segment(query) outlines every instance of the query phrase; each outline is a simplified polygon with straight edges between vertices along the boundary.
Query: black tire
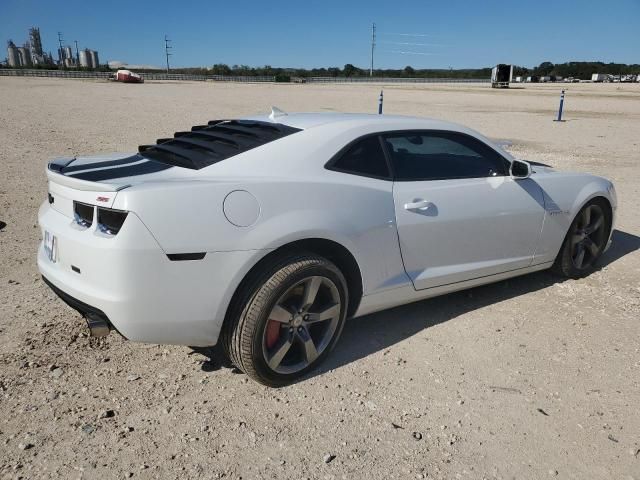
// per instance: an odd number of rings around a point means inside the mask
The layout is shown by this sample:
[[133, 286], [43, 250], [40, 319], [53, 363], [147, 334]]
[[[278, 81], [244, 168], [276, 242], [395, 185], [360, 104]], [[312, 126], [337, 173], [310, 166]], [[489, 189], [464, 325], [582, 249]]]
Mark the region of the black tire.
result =
[[[335, 345], [343, 329], [346, 318], [348, 302], [348, 291], [346, 281], [342, 273], [333, 263], [318, 255], [307, 253], [293, 253], [288, 255], [278, 257], [261, 266], [260, 271], [245, 283], [235, 297], [224, 326], [221, 338], [223, 348], [230, 360], [235, 366], [253, 379], [267, 386], [278, 387], [291, 384], [318, 366], [325, 358]], [[318, 356], [305, 367], [285, 372], [273, 370], [267, 361], [268, 350], [266, 346], [267, 324], [274, 321], [269, 318], [284, 296], [301, 288], [306, 292], [305, 280], [322, 276], [322, 288], [336, 286], [329, 291], [339, 300], [339, 312], [330, 320], [333, 330], [331, 339], [323, 338], [324, 345]], [[283, 361], [287, 359], [286, 355], [293, 356], [301, 347], [297, 332], [292, 333], [293, 321], [278, 326], [284, 342], [293, 342], [292, 352], [285, 354]], [[301, 313], [296, 312], [293, 307], [294, 316], [300, 317]], [[306, 339], [311, 338], [309, 325]], [[333, 304], [333, 311], [337, 311], [338, 307]], [[324, 292], [318, 291], [317, 296]]]
[[[564, 277], [576, 279], [587, 276], [595, 270], [607, 244], [611, 227], [611, 217], [610, 208], [606, 200], [598, 198], [590, 201], [582, 207], [571, 224], [559, 253], [552, 268], [553, 272]], [[589, 221], [591, 216], [600, 218], [601, 225], [597, 228], [591, 228], [597, 220], [585, 222], [586, 212], [589, 211]], [[584, 253], [580, 256], [580, 246]], [[587, 234], [589, 230], [594, 230]], [[577, 240], [582, 237], [582, 240]]]

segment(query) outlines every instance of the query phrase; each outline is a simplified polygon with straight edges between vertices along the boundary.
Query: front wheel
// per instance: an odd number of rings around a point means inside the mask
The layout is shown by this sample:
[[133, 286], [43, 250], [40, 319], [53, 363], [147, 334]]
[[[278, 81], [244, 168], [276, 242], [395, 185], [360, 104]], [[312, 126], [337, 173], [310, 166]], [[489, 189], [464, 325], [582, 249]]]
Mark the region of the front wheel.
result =
[[348, 299], [347, 285], [344, 276], [336, 266], [325, 258], [310, 254], [298, 254], [277, 260], [266, 266], [262, 275], [245, 287], [240, 313], [230, 319], [223, 337], [224, 346], [231, 360], [238, 368], [257, 381], [269, 386], [282, 386], [295, 381], [320, 364], [338, 340], [346, 318]]
[[597, 262], [603, 253], [610, 233], [611, 221], [604, 201], [596, 199], [586, 204], [580, 211], [571, 225], [553, 268], [556, 273], [573, 279], [584, 277], [594, 270]]

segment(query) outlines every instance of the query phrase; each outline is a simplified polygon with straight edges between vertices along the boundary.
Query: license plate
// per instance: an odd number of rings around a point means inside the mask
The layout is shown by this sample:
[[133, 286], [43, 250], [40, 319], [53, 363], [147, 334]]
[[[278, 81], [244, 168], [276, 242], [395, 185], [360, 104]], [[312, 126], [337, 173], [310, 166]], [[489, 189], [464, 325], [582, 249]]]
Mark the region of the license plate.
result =
[[47, 231], [44, 231], [44, 246], [45, 252], [50, 261], [56, 263], [56, 255], [57, 243], [55, 235], [54, 235]]

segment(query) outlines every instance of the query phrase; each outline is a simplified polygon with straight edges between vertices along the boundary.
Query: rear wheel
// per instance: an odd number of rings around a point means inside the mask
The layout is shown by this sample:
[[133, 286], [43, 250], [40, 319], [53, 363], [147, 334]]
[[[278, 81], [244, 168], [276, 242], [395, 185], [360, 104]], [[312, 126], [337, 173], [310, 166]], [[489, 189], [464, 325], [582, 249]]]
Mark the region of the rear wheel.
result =
[[347, 286], [344, 276], [334, 264], [322, 257], [310, 254], [298, 254], [275, 261], [265, 268], [263, 274], [245, 286], [235, 317], [229, 318], [222, 338], [225, 348], [233, 364], [258, 382], [271, 386], [281, 386], [291, 383], [319, 365], [336, 343], [344, 325], [348, 302]]
[[554, 265], [554, 272], [570, 278], [579, 278], [587, 275], [593, 271], [606, 246], [609, 235], [611, 221], [608, 214], [608, 210], [604, 201], [596, 199], [588, 203], [580, 210], [570, 227], [561, 250]]

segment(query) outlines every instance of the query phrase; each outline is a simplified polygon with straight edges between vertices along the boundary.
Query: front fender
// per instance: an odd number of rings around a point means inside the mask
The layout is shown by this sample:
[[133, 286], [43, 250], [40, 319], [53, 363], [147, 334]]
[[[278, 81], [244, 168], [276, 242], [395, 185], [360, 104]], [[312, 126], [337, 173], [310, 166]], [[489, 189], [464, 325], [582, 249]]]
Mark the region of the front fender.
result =
[[534, 264], [550, 262], [554, 261], [560, 249], [572, 222], [582, 207], [593, 198], [602, 197], [608, 200], [612, 207], [613, 219], [614, 221], [617, 201], [612, 183], [605, 178], [584, 174], [554, 172], [534, 176], [543, 191], [545, 207], [545, 216], [541, 238], [534, 257]]

